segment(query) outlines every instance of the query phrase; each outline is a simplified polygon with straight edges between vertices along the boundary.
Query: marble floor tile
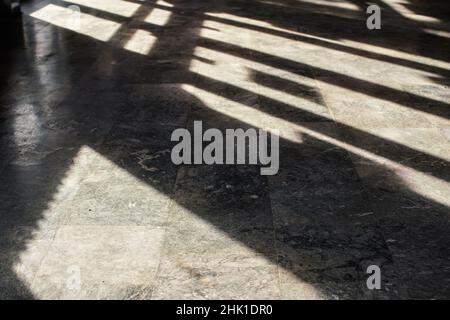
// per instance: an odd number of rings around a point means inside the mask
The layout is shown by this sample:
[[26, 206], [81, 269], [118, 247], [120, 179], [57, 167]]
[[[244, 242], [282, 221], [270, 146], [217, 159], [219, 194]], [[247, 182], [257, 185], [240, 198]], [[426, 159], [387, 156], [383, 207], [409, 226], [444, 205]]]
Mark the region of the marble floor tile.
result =
[[163, 262], [159, 273], [158, 282], [152, 295], [152, 299], [251, 299], [275, 299], [280, 298], [279, 288], [276, 284], [277, 280], [276, 268], [270, 267], [224, 267], [211, 269], [206, 267], [196, 268], [182, 262], [171, 261], [169, 262]]
[[62, 226], [58, 231], [48, 253], [42, 262], [31, 286], [38, 298], [60, 298], [67, 299], [88, 298], [95, 299], [106, 298], [118, 299], [149, 296], [159, 263], [159, 259], [164, 233], [163, 229], [135, 226], [88, 226]]

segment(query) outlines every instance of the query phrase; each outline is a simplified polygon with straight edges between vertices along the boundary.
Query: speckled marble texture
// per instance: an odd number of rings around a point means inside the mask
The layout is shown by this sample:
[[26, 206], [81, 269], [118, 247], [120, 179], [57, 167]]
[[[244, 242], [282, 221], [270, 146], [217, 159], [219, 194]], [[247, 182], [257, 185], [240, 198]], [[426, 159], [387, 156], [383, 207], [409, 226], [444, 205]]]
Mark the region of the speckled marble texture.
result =
[[[283, 0], [265, 1], [249, 0], [147, 0], [143, 1], [107, 0], [34, 0], [23, 3], [23, 17], [1, 19], [0, 91], [0, 299], [34, 299], [429, 299], [450, 298], [450, 40], [449, 7], [446, 1], [372, 0], [382, 8], [382, 30], [369, 31], [366, 27], [365, 1]], [[261, 176], [258, 165], [174, 165], [170, 158], [172, 131], [178, 127], [192, 129], [194, 121], [202, 120], [204, 128], [271, 128], [280, 130], [280, 170], [276, 176]], [[368, 290], [366, 268], [375, 264], [381, 267], [381, 290]], [[75, 23], [69, 5], [80, 7], [80, 24]]]

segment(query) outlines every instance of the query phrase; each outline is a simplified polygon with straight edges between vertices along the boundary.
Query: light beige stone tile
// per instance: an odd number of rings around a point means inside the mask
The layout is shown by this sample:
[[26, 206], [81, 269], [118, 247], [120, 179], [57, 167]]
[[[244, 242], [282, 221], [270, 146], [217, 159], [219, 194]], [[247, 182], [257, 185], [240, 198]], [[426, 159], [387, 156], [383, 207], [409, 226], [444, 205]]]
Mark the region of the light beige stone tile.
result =
[[156, 286], [151, 299], [276, 299], [280, 297], [279, 289], [277, 283], [276, 267], [223, 267], [217, 268], [193, 267], [187, 264], [168, 262], [162, 266], [160, 271]]
[[75, 298], [129, 298], [135, 296], [145, 296], [149, 295], [159, 262], [161, 249], [164, 233], [162, 229], [144, 227], [80, 226], [63, 226], [58, 231], [48, 254], [42, 262], [31, 288], [38, 298]]

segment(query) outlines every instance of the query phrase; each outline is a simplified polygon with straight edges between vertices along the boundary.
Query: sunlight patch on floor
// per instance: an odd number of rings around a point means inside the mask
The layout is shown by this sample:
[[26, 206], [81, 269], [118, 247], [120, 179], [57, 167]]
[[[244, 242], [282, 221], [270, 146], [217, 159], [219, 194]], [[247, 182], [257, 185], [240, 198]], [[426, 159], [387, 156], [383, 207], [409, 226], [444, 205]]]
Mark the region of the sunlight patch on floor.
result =
[[[370, 82], [377, 82], [381, 77], [383, 84], [400, 91], [404, 91], [404, 86], [408, 84], [424, 84], [429, 83], [429, 77], [443, 78], [441, 74], [450, 70], [450, 63], [401, 51], [390, 49], [361, 42], [344, 39], [335, 40], [277, 27], [267, 22], [224, 13], [214, 13], [210, 12], [205, 14], [213, 19], [204, 21], [204, 27], [201, 31], [201, 36], [214, 41], [218, 41], [247, 49], [255, 50], [263, 53], [309, 65], [312, 69], [319, 68], [328, 72], [333, 72]], [[246, 29], [246, 24], [252, 28], [262, 28], [259, 30]], [[402, 59], [403, 63], [397, 64], [395, 59]], [[417, 69], [416, 64], [422, 64], [423, 68]], [[240, 26], [232, 25], [236, 23], [241, 24]], [[219, 19], [223, 21], [215, 21], [214, 18]], [[434, 66], [437, 71], [432, 71]], [[230, 24], [225, 23], [228, 19]], [[376, 55], [380, 55], [379, 60]], [[295, 36], [299, 37], [298, 41]]]
[[[166, 229], [169, 210], [175, 223], [170, 230], [178, 234], [178, 220], [189, 222], [181, 224], [183, 228], [208, 239], [204, 250], [208, 256], [203, 258], [217, 261], [225, 270], [241, 270], [241, 276], [257, 268], [269, 268], [276, 271], [277, 265], [271, 258], [261, 254], [188, 208], [170, 200], [170, 196], [160, 192], [149, 183], [134, 176], [88, 146], [82, 146], [74, 158], [73, 163], [62, 180], [52, 200], [48, 205], [39, 224], [13, 267], [17, 275], [36, 299], [87, 299], [150, 298], [156, 285], [158, 268], [163, 258], [166, 266], [175, 263], [177, 269], [183, 261], [188, 266], [197, 270], [205, 269], [204, 260], [186, 262], [190, 255], [189, 251], [163, 251], [163, 245], [168, 229]], [[305, 287], [305, 298], [321, 297], [321, 293], [312, 286], [294, 276], [290, 283]], [[140, 215], [159, 215], [166, 212], [159, 223], [136, 219]], [[212, 243], [227, 243], [227, 247], [215, 249]], [[242, 259], [226, 259], [231, 252]], [[158, 196], [164, 205], [155, 205], [155, 200]], [[151, 201], [151, 205], [141, 206], [140, 201]], [[215, 275], [210, 281], [216, 281]], [[168, 276], [164, 271], [161, 276]], [[143, 207], [147, 210], [139, 212]]]
[[174, 5], [166, 1], [162, 0], [159, 0], [155, 3], [158, 5], [169, 7], [174, 7]]
[[[159, 197], [161, 202], [165, 202], [167, 212], [169, 197], [129, 173], [87, 146], [83, 146], [78, 152], [48, 205], [33, 234], [34, 238], [28, 241], [14, 268], [19, 278], [29, 285], [32, 293], [38, 298], [114, 298], [148, 291], [155, 276], [160, 257], [164, 231], [161, 227], [147, 223], [141, 225], [135, 224], [136, 216], [160, 214], [164, 207], [159, 207], [153, 211], [151, 206], [145, 207], [136, 202], [141, 200], [145, 203]], [[80, 288], [71, 286], [74, 274], [73, 269], [78, 270]], [[139, 196], [136, 200], [123, 190], [128, 189]], [[113, 220], [118, 215], [122, 215], [122, 220]], [[122, 201], [117, 201], [122, 193]]]
[[[229, 68], [234, 68], [242, 58], [236, 52], [248, 49], [260, 52], [265, 55], [270, 64], [270, 55], [275, 59], [283, 59], [288, 63], [298, 63], [298, 68], [300, 73], [304, 70], [309, 73], [311, 78], [316, 78], [319, 83], [323, 82], [324, 86], [337, 88], [342, 93], [342, 97], [353, 97], [352, 101], [359, 99], [370, 101], [380, 100], [380, 106], [386, 109], [389, 104], [389, 109], [398, 114], [415, 112], [427, 118], [428, 113], [410, 108], [405, 99], [400, 102], [396, 102], [399, 98], [381, 95], [374, 96], [374, 91], [391, 90], [399, 97], [409, 92], [420, 98], [429, 99], [429, 103], [448, 103], [443, 97], [431, 97], [421, 92], [415, 92], [413, 86], [420, 84], [429, 84], [429, 76], [435, 76], [435, 73], [414, 70], [405, 66], [394, 66], [393, 64], [361, 56], [324, 48], [317, 44], [307, 44], [262, 32], [229, 25], [221, 22], [206, 20], [201, 31], [201, 36], [219, 43], [224, 46], [229, 44], [235, 47], [229, 55], [235, 58], [226, 58], [229, 63]], [[209, 71], [208, 76], [214, 78], [214, 74], [219, 73]], [[293, 99], [286, 95], [285, 104]], [[362, 47], [368, 50], [373, 46], [363, 45]], [[434, 115], [440, 121], [444, 120], [442, 116]], [[202, 63], [194, 62], [192, 68]], [[408, 59], [413, 59], [415, 55], [408, 55]], [[392, 126], [386, 118], [386, 126]], [[438, 65], [448, 67], [447, 63]], [[208, 67], [204, 62], [204, 68]], [[363, 88], [368, 86], [369, 90]], [[213, 69], [212, 65], [209, 69]]]
[[167, 10], [156, 8], [151, 11], [151, 12], [144, 20], [145, 22], [156, 25], [161, 26], [162, 26], [166, 25], [169, 20], [171, 16], [172, 12]]
[[32, 13], [30, 16], [60, 27], [88, 36], [101, 41], [109, 41], [121, 26], [119, 23], [87, 14], [83, 13], [78, 13], [70, 9], [51, 4], [50, 4]]
[[[247, 124], [269, 131], [272, 129], [278, 129], [281, 138], [288, 140], [301, 145], [303, 141], [303, 136], [308, 137], [308, 136], [345, 150], [364, 159], [369, 163], [383, 168], [397, 175], [400, 180], [411, 189], [426, 198], [446, 206], [450, 206], [450, 200], [447, 196], [450, 192], [450, 184], [446, 181], [410, 167], [406, 164], [399, 163], [372, 152], [340, 140], [339, 137], [333, 137], [314, 129], [308, 128], [308, 124], [303, 125], [299, 124], [295, 124], [287, 120], [269, 115], [259, 110], [212, 93], [192, 85], [184, 84], [182, 88], [195, 96], [207, 106], [212, 109], [238, 121], [244, 119]], [[441, 159], [443, 150], [448, 144], [445, 140], [434, 150], [430, 150], [426, 146], [408, 143], [401, 134], [401, 129], [398, 136], [400, 144], [424, 153], [434, 155], [437, 160]], [[386, 131], [386, 136], [381, 137], [386, 141], [396, 143], [395, 138], [392, 137], [390, 131]], [[450, 161], [448, 151], [444, 150], [444, 160]]]
[[385, 0], [381, 0], [384, 4], [402, 16], [410, 20], [418, 22], [424, 22], [436, 24], [440, 23], [440, 20], [434, 17], [430, 16], [423, 15], [417, 14], [413, 11], [408, 8], [409, 4], [410, 4], [408, 0], [391, 0], [387, 1]]
[[151, 50], [157, 38], [149, 32], [144, 30], [136, 30], [134, 34], [132, 36], [127, 42], [124, 46], [124, 49], [137, 53], [144, 55], [148, 54]]
[[132, 2], [119, 0], [106, 0], [108, 1], [100, 0], [67, 0], [68, 3], [76, 4], [114, 14], [121, 16], [127, 17], [131, 17], [137, 10], [141, 5]]
[[[197, 47], [193, 55], [204, 60], [194, 58], [191, 62], [190, 67], [190, 71], [203, 76], [207, 79], [212, 79], [240, 90], [249, 94], [259, 95], [260, 97], [269, 99], [276, 103], [298, 109], [307, 111], [325, 118], [329, 117], [326, 107], [320, 104], [318, 94], [314, 90], [315, 83], [313, 79], [303, 76], [283, 71], [249, 60], [232, 56], [218, 51], [201, 47]], [[288, 82], [292, 86], [297, 86], [304, 89], [303, 95], [297, 95], [281, 90], [271, 88], [270, 83], [277, 82], [281, 86]]]

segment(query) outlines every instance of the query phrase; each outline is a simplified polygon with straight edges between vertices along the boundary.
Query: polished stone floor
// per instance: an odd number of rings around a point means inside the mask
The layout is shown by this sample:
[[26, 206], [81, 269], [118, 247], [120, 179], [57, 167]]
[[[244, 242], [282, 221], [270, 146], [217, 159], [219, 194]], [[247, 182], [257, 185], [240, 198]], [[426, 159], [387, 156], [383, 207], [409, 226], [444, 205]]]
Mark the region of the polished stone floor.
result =
[[[140, 299], [210, 299], [214, 298], [291, 299], [329, 299], [450, 298], [450, 22], [450, 9], [446, 1], [371, 0], [382, 8], [382, 30], [366, 29], [366, 1], [288, 0], [191, 0], [72, 0], [24, 1], [22, 18], [1, 20], [0, 91], [0, 298], [55, 299], [73, 298]], [[213, 128], [259, 128], [280, 130], [280, 171], [275, 176], [261, 176], [257, 165], [174, 165], [170, 158], [172, 130], [182, 127], [191, 128], [196, 119]], [[381, 290], [369, 290], [366, 285], [368, 265], [381, 267]]]

